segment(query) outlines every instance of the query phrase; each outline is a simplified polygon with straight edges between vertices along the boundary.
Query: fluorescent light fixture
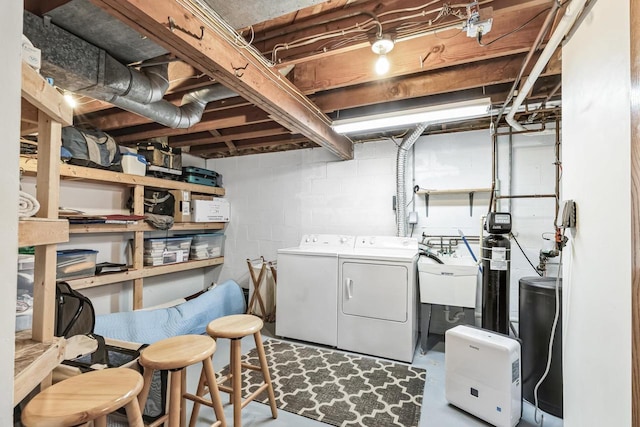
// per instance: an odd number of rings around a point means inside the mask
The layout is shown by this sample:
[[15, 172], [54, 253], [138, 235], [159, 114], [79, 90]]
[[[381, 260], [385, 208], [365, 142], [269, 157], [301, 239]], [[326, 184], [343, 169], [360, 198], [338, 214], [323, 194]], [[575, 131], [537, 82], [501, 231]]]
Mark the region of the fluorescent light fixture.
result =
[[487, 115], [491, 104], [490, 97], [480, 99], [404, 110], [342, 120], [337, 120], [332, 123], [332, 127], [335, 132], [343, 134], [372, 130], [390, 128], [395, 128], [407, 125], [422, 123], [443, 123], [457, 120], [477, 117], [481, 117]]

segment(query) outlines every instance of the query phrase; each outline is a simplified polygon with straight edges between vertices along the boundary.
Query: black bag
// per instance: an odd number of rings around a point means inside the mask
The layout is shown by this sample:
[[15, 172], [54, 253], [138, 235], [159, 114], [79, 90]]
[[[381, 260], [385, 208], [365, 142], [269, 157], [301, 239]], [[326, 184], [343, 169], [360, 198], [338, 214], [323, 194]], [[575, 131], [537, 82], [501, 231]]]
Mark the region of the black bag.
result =
[[145, 188], [144, 193], [144, 212], [159, 215], [174, 216], [175, 208], [175, 197], [167, 190]]
[[[73, 289], [65, 282], [58, 282], [56, 286], [56, 313], [55, 336], [68, 338], [77, 335], [87, 335], [97, 340], [98, 346], [96, 352], [71, 360], [63, 360], [63, 364], [76, 368], [81, 372], [88, 372], [93, 370], [92, 366], [97, 364], [104, 365], [110, 368], [121, 366], [134, 360], [140, 356], [140, 352], [146, 345], [134, 350], [105, 344], [104, 338], [93, 333], [95, 325], [95, 311], [90, 299]], [[165, 413], [167, 382], [167, 371], [156, 371], [152, 379], [150, 392], [142, 414], [146, 422], [152, 422]]]
[[71, 154], [71, 159], [67, 162], [76, 165], [122, 172], [121, 159], [119, 148], [114, 139], [106, 133], [101, 131], [80, 129], [70, 126], [62, 129], [62, 146], [68, 150]]

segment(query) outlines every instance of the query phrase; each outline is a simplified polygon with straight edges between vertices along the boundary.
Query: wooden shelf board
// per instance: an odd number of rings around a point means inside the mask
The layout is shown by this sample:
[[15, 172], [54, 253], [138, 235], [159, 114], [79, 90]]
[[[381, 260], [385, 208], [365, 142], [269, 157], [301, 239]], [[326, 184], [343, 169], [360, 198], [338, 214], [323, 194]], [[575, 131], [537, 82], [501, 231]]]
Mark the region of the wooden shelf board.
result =
[[422, 189], [417, 191], [416, 194], [428, 194], [432, 195], [439, 194], [463, 194], [474, 193], [487, 192], [491, 192], [491, 188], [470, 188], [466, 189], [460, 189], [438, 190]]
[[[224, 196], [225, 190], [222, 188], [157, 178], [155, 177], [141, 176], [92, 168], [78, 166], [60, 163], [60, 175], [62, 179], [70, 179], [109, 184], [131, 186], [140, 185], [168, 189], [185, 190], [194, 193], [207, 194], [220, 196]], [[20, 156], [20, 166], [25, 174], [34, 175], [37, 170], [37, 159], [24, 156]]]
[[[157, 231], [159, 230], [146, 223], [142, 222], [138, 222], [137, 224], [71, 224], [69, 227], [69, 234], [102, 233], [117, 233], [141, 231]], [[222, 230], [226, 223], [218, 222], [212, 223], [175, 223], [171, 230], [172, 231], [203, 230]]]
[[55, 244], [69, 241], [69, 224], [67, 220], [58, 219], [40, 218], [31, 217], [33, 218], [21, 218], [19, 222], [19, 247]]
[[219, 265], [224, 262], [224, 257], [219, 257], [203, 260], [197, 260], [179, 263], [157, 266], [148, 266], [138, 270], [130, 270], [125, 272], [109, 274], [69, 280], [66, 281], [72, 288], [77, 290], [111, 284], [124, 282], [133, 280], [143, 278], [190, 270], [194, 269]]
[[27, 330], [16, 333], [15, 340], [14, 377], [14, 396], [13, 405], [15, 406], [27, 396], [36, 386], [42, 382], [57, 365], [63, 360], [65, 351], [65, 342], [64, 338], [53, 338], [52, 343], [41, 343], [32, 340], [31, 331]]
[[60, 93], [52, 86], [37, 72], [23, 62], [22, 65], [22, 83], [21, 88], [22, 94], [22, 98], [55, 121], [62, 123], [63, 126], [68, 126], [73, 124], [73, 110], [66, 102]]

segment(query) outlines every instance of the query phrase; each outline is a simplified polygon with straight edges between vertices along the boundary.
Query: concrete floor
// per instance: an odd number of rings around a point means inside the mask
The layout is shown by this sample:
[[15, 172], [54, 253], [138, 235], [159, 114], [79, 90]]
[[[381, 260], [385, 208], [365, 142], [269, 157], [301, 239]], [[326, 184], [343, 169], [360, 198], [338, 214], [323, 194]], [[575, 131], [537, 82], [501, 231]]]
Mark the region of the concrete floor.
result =
[[[429, 339], [429, 351], [423, 356], [417, 348], [412, 365], [423, 368], [427, 371], [420, 422], [419, 427], [484, 427], [488, 424], [448, 404], [445, 399], [444, 390], [444, 343], [440, 335], [432, 335]], [[277, 419], [272, 419], [269, 406], [260, 403], [252, 402], [243, 411], [243, 426], [248, 427], [262, 426], [275, 427], [293, 426], [298, 427], [325, 427], [328, 425], [280, 410]], [[559, 427], [563, 425], [562, 420], [545, 413], [543, 425], [534, 423], [534, 407], [525, 401], [522, 419], [518, 425], [520, 427]], [[228, 340], [219, 340], [217, 350], [214, 356], [214, 367], [217, 372], [229, 363], [229, 349]], [[212, 408], [202, 407], [197, 425], [199, 427], [209, 427], [215, 420]], [[199, 367], [193, 366], [188, 369], [188, 378], [187, 383], [190, 391], [196, 389], [199, 373]], [[227, 402], [227, 395], [223, 393], [223, 398], [225, 414], [230, 426], [232, 425], [232, 407]], [[254, 346], [253, 339], [249, 337], [242, 340], [243, 353], [250, 351]], [[264, 332], [266, 340], [272, 331], [271, 325], [267, 325]], [[190, 414], [191, 406], [189, 405], [187, 414]]]

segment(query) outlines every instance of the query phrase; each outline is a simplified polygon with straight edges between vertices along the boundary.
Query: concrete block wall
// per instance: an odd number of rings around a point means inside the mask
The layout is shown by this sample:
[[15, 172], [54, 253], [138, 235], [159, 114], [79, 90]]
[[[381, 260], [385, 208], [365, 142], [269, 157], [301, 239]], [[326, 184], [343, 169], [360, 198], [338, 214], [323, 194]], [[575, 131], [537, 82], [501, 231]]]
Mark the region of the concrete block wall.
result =
[[[221, 270], [210, 273], [209, 280], [234, 279], [247, 288], [249, 279], [246, 260], [261, 256], [275, 261], [278, 248], [296, 246], [303, 234], [314, 233], [332, 233], [358, 235], [396, 235], [395, 212], [391, 205], [396, 189], [395, 167], [397, 147], [392, 140], [356, 144], [353, 161], [341, 161], [322, 148], [208, 160], [207, 167], [221, 173], [231, 208], [231, 220], [226, 229], [225, 262]], [[413, 185], [431, 189], [491, 187], [491, 141], [487, 131], [435, 136], [422, 136], [416, 143], [407, 163], [407, 201], [411, 200]], [[449, 196], [431, 196], [428, 217], [423, 196], [417, 196], [407, 210], [416, 210], [419, 220], [413, 231], [413, 237], [420, 237], [423, 233], [457, 235], [460, 228], [466, 235], [479, 235], [482, 216], [487, 213], [489, 197], [486, 193], [475, 194], [473, 216], [469, 216], [469, 201], [467, 193]], [[512, 183], [514, 192], [521, 194], [525, 192], [548, 193], [554, 190], [553, 135], [517, 136], [513, 141], [513, 166]], [[553, 202], [537, 199], [530, 202], [519, 200], [513, 201], [514, 227], [528, 256], [537, 264], [538, 253], [543, 244], [541, 233], [553, 230]], [[513, 243], [512, 288], [512, 311], [517, 314], [517, 291], [518, 277], [536, 275]], [[499, 152], [501, 156], [500, 175], [503, 192], [508, 192], [508, 139], [501, 136]], [[463, 257], [467, 255], [467, 248], [461, 247]], [[479, 255], [479, 248], [476, 244], [472, 249]]]

